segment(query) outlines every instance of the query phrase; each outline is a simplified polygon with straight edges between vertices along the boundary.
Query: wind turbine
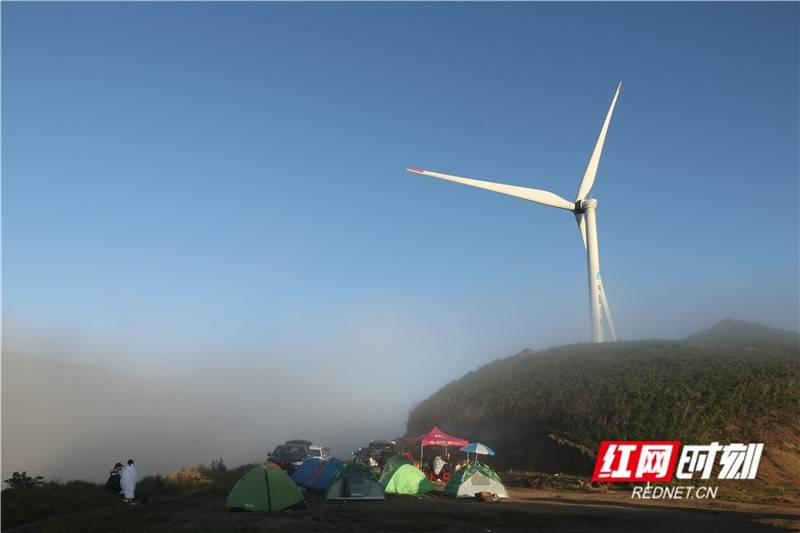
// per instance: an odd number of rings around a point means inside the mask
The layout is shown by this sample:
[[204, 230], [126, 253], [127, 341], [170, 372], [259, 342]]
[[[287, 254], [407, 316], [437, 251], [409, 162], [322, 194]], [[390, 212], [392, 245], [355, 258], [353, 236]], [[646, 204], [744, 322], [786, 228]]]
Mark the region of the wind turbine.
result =
[[600, 273], [596, 218], [595, 213], [598, 203], [596, 199], [587, 197], [594, 183], [605, 139], [612, 115], [622, 86], [620, 82], [613, 97], [597, 142], [579, 186], [575, 201], [569, 201], [551, 192], [529, 188], [449, 175], [416, 168], [407, 168], [408, 171], [513, 196], [537, 203], [566, 210], [573, 213], [580, 230], [587, 256], [590, 318], [592, 338], [594, 342], [604, 342], [604, 332], [602, 321], [604, 317], [614, 341], [618, 339]]

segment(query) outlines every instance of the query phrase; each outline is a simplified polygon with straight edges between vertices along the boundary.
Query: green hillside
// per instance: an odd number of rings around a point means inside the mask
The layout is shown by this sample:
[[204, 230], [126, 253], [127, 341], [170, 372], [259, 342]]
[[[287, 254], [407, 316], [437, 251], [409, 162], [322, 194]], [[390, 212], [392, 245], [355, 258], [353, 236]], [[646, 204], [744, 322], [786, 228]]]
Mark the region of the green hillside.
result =
[[599, 441], [606, 439], [677, 439], [685, 442], [766, 441], [768, 450], [777, 447], [768, 440], [795, 441], [800, 427], [798, 345], [799, 335], [752, 324], [725, 321], [710, 329], [680, 342], [654, 340], [565, 346], [539, 351], [526, 351], [511, 357], [495, 361], [452, 382], [413, 409], [408, 420], [408, 434], [417, 434], [436, 424], [453, 433], [491, 444], [498, 453], [498, 465], [549, 471], [569, 471], [585, 474], [590, 470]]
[[697, 345], [748, 348], [759, 348], [764, 349], [772, 347], [781, 348], [797, 349], [799, 340], [798, 332], [793, 332], [765, 327], [756, 323], [726, 319], [718, 323], [713, 327], [686, 338], [684, 342]]

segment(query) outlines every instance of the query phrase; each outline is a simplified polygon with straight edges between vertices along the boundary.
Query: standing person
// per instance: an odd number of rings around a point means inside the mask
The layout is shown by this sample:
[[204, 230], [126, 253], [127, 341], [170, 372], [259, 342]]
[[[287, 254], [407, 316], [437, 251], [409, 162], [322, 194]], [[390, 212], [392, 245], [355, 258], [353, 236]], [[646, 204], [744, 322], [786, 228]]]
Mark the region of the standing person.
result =
[[137, 474], [133, 459], [129, 459], [127, 462], [127, 466], [122, 470], [121, 477], [121, 486], [124, 496], [123, 500], [127, 503], [134, 503], [134, 494]]
[[444, 466], [445, 462], [439, 455], [436, 455], [433, 461], [433, 467], [434, 475], [438, 478]]
[[118, 495], [122, 492], [121, 483], [121, 476], [120, 472], [123, 467], [121, 463], [117, 462], [112, 469], [110, 473], [109, 477], [104, 486], [106, 490], [113, 494]]

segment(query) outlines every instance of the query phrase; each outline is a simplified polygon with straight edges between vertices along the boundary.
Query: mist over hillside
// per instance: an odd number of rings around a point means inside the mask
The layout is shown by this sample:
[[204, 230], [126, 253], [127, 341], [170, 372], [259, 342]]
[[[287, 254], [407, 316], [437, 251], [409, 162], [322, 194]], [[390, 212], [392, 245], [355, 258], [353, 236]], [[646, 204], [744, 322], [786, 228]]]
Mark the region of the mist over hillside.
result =
[[395, 418], [373, 416], [373, 406], [356, 390], [351, 390], [346, 383], [329, 381], [324, 373], [313, 369], [300, 377], [290, 366], [282, 367], [255, 362], [232, 352], [214, 362], [162, 365], [146, 374], [134, 368], [109, 369], [55, 358], [5, 351], [2, 356], [2, 475], [4, 480], [14, 471], [24, 470], [51, 479], [104, 481], [113, 463], [134, 457], [141, 475], [173, 472], [184, 466], [202, 465], [222, 456], [230, 466], [263, 461], [274, 446], [292, 438], [306, 438], [331, 446], [338, 456], [348, 458], [352, 450], [375, 436], [395, 436], [406, 410], [398, 409]]
[[685, 338], [684, 343], [713, 347], [745, 348], [764, 349], [772, 347], [797, 349], [800, 342], [800, 335], [796, 332], [766, 327], [758, 323], [726, 319], [719, 322], [712, 327]]
[[719, 441], [766, 443], [765, 471], [780, 483], [798, 477], [791, 469], [800, 466], [800, 456], [794, 446], [800, 437], [800, 407], [798, 403], [800, 339], [798, 333], [775, 330], [755, 324], [727, 320], [682, 341], [656, 340], [562, 346], [540, 351], [526, 351], [484, 366], [457, 379], [418, 405], [408, 416], [408, 434], [416, 434], [435, 424], [462, 437], [490, 443], [498, 454], [494, 461], [501, 466], [589, 474], [600, 440], [677, 440], [700, 443]]
[[[2, 476], [19, 469], [52, 478], [103, 480], [113, 462], [134, 457], [142, 474], [170, 472], [223, 457], [230, 466], [263, 460], [267, 450], [289, 438], [306, 438], [329, 445], [342, 459], [371, 438], [392, 438], [400, 433], [409, 400], [397, 394], [376, 391], [369, 380], [333, 360], [327, 365], [289, 358], [278, 364], [232, 350], [214, 352], [212, 357], [167, 357], [161, 362], [135, 356], [136, 350], [118, 345], [92, 345], [69, 338], [14, 334], [14, 328], [5, 327], [2, 360]], [[412, 411], [407, 422], [412, 434], [438, 424], [457, 433], [493, 444], [502, 460], [522, 465], [536, 457], [539, 465], [565, 470], [584, 470], [598, 437], [694, 435], [698, 438], [721, 438], [732, 435], [749, 436], [755, 428], [774, 428], [798, 420], [790, 402], [797, 389], [797, 334], [726, 321], [683, 342], [649, 341], [564, 346], [536, 352], [528, 351], [489, 364], [449, 384]], [[719, 348], [728, 332], [737, 339], [733, 346]], [[388, 355], [386, 361], [397, 375], [396, 363]], [[114, 352], [114, 366], [102, 365]], [[745, 328], [752, 334], [740, 338]]]

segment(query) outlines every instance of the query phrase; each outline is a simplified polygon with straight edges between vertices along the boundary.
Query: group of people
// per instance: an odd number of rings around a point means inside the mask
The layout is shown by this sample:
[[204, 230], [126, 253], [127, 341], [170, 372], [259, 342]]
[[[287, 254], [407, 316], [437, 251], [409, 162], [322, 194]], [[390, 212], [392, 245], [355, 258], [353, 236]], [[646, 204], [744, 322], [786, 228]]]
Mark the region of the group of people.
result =
[[[456, 471], [467, 464], [468, 460], [459, 461], [448, 453], [444, 458], [437, 454], [433, 459], [425, 459], [421, 464], [421, 469], [429, 478], [441, 480], [446, 472], [451, 475]], [[406, 450], [403, 454], [404, 458], [411, 462], [415, 461], [410, 451]]]
[[447, 454], [443, 459], [440, 455], [436, 455], [430, 462], [426, 461], [423, 466], [423, 471], [434, 476], [433, 478], [441, 480], [446, 472], [451, 475], [467, 463], [467, 461], [457, 461], [451, 454]]
[[125, 503], [134, 503], [134, 497], [137, 474], [133, 459], [128, 459], [126, 467], [121, 463], [117, 462], [110, 472], [109, 478], [105, 484], [105, 489], [112, 493], [120, 496]]

